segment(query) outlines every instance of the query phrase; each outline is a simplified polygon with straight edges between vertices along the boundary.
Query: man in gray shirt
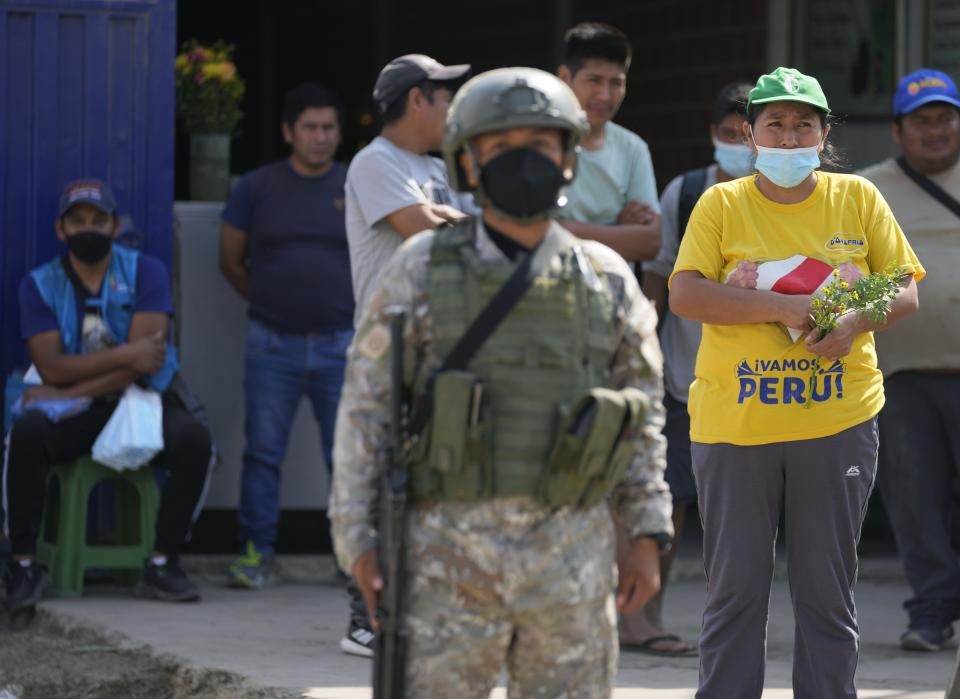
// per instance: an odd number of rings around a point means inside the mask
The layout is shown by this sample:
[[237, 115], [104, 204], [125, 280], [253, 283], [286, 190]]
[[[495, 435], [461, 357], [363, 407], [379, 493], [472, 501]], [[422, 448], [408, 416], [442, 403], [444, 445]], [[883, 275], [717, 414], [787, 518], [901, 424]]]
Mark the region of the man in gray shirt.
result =
[[[444, 161], [428, 154], [441, 149], [447, 113], [453, 93], [469, 72], [470, 65], [444, 66], [426, 55], [410, 54], [394, 59], [381, 70], [372, 93], [382, 117], [382, 133], [355, 156], [347, 171], [345, 187], [347, 238], [356, 311], [353, 319], [354, 325], [358, 322], [388, 261], [403, 241], [417, 233], [464, 217], [462, 199], [449, 188]], [[351, 617], [347, 631], [340, 644], [342, 652], [372, 658], [375, 637], [359, 594], [351, 580]], [[469, 209], [475, 207], [469, 197]]]
[[444, 162], [428, 154], [441, 148], [447, 112], [454, 90], [469, 72], [470, 65], [444, 66], [426, 55], [410, 54], [393, 60], [382, 69], [375, 84], [373, 95], [382, 116], [383, 127], [380, 135], [356, 155], [349, 167], [346, 184], [346, 221], [354, 294], [356, 301], [355, 324], [369, 300], [381, 272], [389, 259], [404, 240], [419, 232], [464, 217], [464, 208], [473, 208], [472, 200], [464, 201], [449, 189]]
[[657, 655], [687, 655], [695, 652], [692, 645], [665, 631], [661, 615], [662, 599], [671, 566], [679, 544], [688, 505], [697, 501], [697, 494], [692, 472], [690, 446], [690, 422], [687, 407], [689, 385], [694, 381], [694, 367], [701, 337], [701, 323], [671, 315], [666, 304], [667, 281], [673, 269], [686, 224], [694, 205], [703, 191], [714, 184], [749, 175], [753, 172], [753, 153], [743, 142], [742, 124], [746, 117], [746, 98], [752, 85], [748, 83], [731, 83], [722, 88], [715, 101], [710, 128], [710, 135], [714, 145], [714, 164], [684, 173], [671, 181], [661, 194], [662, 226], [661, 246], [656, 258], [643, 264], [643, 292], [655, 305], [662, 319], [660, 336], [664, 357], [664, 401], [667, 417], [663, 433], [668, 442], [666, 479], [673, 495], [674, 546], [660, 556], [661, 592], [638, 614], [623, 619], [620, 632], [623, 646]]

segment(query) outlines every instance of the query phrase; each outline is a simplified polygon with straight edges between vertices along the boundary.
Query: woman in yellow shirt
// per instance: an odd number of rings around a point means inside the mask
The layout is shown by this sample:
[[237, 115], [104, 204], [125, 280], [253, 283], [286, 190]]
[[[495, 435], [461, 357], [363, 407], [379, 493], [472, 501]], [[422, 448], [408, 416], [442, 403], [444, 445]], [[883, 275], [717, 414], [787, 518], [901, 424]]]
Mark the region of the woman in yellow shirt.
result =
[[[778, 522], [784, 512], [789, 576], [795, 614], [794, 695], [796, 699], [854, 699], [859, 640], [853, 596], [860, 528], [877, 469], [877, 414], [883, 404], [882, 377], [877, 367], [873, 333], [917, 309], [916, 283], [924, 271], [877, 189], [860, 177], [817, 171], [829, 131], [827, 102], [818, 81], [793, 69], [782, 68], [761, 77], [750, 94], [745, 134], [757, 154], [756, 175], [713, 186], [704, 193], [691, 216], [670, 282], [670, 307], [675, 314], [705, 324], [689, 398], [693, 466], [704, 530], [704, 552], [708, 587], [701, 639], [699, 699], [759, 699], [763, 686], [767, 616]], [[757, 264], [797, 257], [866, 274], [897, 264], [909, 274], [882, 326], [855, 314], [844, 315], [838, 327], [818, 342], [812, 333], [794, 341], [782, 327], [810, 331], [810, 295], [757, 289]]]

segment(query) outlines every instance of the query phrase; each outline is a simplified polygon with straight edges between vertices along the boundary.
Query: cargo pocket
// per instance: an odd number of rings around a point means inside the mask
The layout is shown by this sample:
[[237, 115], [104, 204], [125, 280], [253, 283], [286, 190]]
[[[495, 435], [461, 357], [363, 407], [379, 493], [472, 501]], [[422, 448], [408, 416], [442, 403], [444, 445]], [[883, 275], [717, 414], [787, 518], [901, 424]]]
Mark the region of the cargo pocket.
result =
[[604, 472], [600, 477], [591, 479], [584, 490], [580, 503], [582, 507], [590, 507], [607, 497], [613, 489], [623, 478], [636, 454], [635, 437], [642, 428], [649, 410], [649, 399], [646, 394], [636, 388], [626, 388], [619, 392], [624, 404], [625, 409], [622, 414], [620, 425]]
[[434, 407], [427, 458], [428, 478], [435, 483], [438, 497], [442, 499], [473, 500], [482, 497], [490, 488], [488, 439], [489, 426], [484, 419], [486, 412], [484, 401], [484, 383], [477, 375], [462, 371], [450, 371], [438, 375], [434, 383]]
[[561, 416], [560, 428], [545, 469], [542, 475], [539, 490], [541, 499], [547, 506], [575, 505], [579, 503], [590, 482], [605, 476], [627, 405], [618, 392], [602, 388], [595, 388], [578, 400], [571, 409]]

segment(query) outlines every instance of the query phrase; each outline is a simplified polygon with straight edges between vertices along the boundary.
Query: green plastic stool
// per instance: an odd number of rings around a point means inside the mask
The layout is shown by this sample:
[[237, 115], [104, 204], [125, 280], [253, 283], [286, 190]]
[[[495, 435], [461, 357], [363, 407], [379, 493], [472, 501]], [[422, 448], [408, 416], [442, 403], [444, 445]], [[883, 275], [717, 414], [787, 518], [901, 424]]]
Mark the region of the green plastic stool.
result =
[[[37, 558], [48, 566], [56, 596], [72, 597], [82, 595], [86, 569], [98, 568], [139, 571], [152, 550], [154, 529], [159, 503], [159, 494], [153, 471], [149, 466], [117, 472], [86, 457], [71, 463], [55, 466], [47, 479], [48, 497], [37, 547]], [[118, 481], [126, 485], [115, 489], [115, 529], [112, 543], [96, 544], [87, 542], [88, 502], [94, 487], [105, 480]], [[49, 491], [54, 482], [59, 486], [59, 502], [54, 508]], [[135, 572], [122, 577], [123, 582], [135, 582], [137, 576]]]

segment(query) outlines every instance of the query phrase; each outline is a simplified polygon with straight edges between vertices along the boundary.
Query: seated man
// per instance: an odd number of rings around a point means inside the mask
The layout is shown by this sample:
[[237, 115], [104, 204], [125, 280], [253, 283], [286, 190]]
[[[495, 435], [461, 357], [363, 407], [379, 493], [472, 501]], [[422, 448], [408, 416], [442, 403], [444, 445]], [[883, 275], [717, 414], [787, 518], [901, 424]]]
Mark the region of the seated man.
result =
[[[32, 360], [44, 382], [23, 395], [24, 414], [14, 422], [7, 440], [2, 482], [6, 532], [11, 541], [12, 557], [7, 570], [7, 607], [12, 617], [32, 609], [51, 585], [44, 569], [34, 560], [49, 467], [89, 454], [93, 443], [115, 409], [122, 392], [134, 381], [161, 393], [163, 398], [163, 437], [165, 448], [153, 463], [169, 471], [159, 510], [153, 555], [146, 561], [136, 594], [171, 601], [194, 601], [200, 594], [178, 565], [178, 552], [200, 507], [212, 466], [212, 439], [207, 429], [190, 414], [173, 386], [178, 366], [175, 350], [167, 344], [168, 324], [173, 311], [167, 271], [159, 260], [112, 243], [118, 229], [114, 196], [106, 184], [96, 179], [71, 182], [61, 196], [56, 231], [69, 253], [32, 270], [22, 281], [19, 292], [22, 333]], [[33, 401], [87, 397], [93, 400], [85, 411], [55, 422], [43, 412], [29, 409]]]

